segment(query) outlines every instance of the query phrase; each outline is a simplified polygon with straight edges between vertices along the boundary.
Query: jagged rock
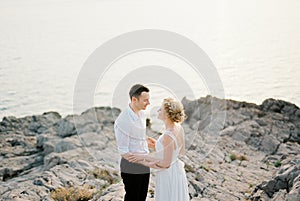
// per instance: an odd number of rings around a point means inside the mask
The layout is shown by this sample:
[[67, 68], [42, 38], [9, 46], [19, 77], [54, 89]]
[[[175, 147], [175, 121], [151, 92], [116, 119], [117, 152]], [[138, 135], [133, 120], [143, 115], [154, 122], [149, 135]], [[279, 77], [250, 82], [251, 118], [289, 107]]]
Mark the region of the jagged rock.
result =
[[64, 137], [68, 137], [72, 135], [75, 135], [77, 133], [76, 130], [74, 123], [72, 121], [65, 119], [63, 119], [56, 123], [56, 125], [57, 131], [59, 136]]
[[41, 115], [28, 116], [21, 118], [17, 118], [12, 116], [3, 118], [2, 122], [0, 122], [1, 127], [0, 134], [6, 133], [7, 134], [12, 133], [11, 131], [15, 132], [13, 133], [18, 133], [30, 136], [30, 135], [33, 136], [37, 133], [41, 133], [48, 129], [50, 127], [55, 123], [61, 119], [61, 116], [56, 112], [48, 112]]
[[271, 180], [267, 182], [265, 181], [256, 187], [253, 193], [255, 194], [251, 197], [255, 200], [259, 200], [259, 197], [263, 194], [264, 196], [267, 195], [268, 199], [273, 199], [280, 200], [282, 197], [286, 199], [293, 200], [295, 196], [296, 197], [300, 198], [299, 190], [300, 192], [300, 157], [299, 159], [293, 160], [288, 163], [280, 168], [275, 177]]
[[288, 140], [290, 141], [300, 143], [300, 129], [298, 128], [293, 128], [291, 132], [290, 140], [289, 138]]
[[[183, 125], [186, 135], [186, 156], [180, 159], [184, 161], [189, 183], [189, 191], [191, 200], [275, 200], [299, 200], [299, 165], [296, 159], [300, 153], [299, 133], [300, 125], [300, 109], [293, 104], [280, 100], [268, 99], [259, 105], [231, 100], [224, 100], [208, 96], [191, 102], [186, 98], [182, 100], [188, 119]], [[94, 188], [96, 193], [91, 200], [122, 200], [124, 195], [123, 185], [118, 174], [119, 168], [119, 155], [117, 151], [113, 128], [114, 121], [120, 112], [118, 108], [96, 107], [87, 110], [79, 115], [69, 115], [63, 119], [57, 112], [52, 112], [20, 118], [12, 117], [4, 117], [0, 124], [0, 199], [52, 200], [50, 192], [62, 187], [79, 187], [85, 184]], [[147, 201], [153, 201], [155, 194], [155, 173], [152, 173]], [[158, 137], [159, 133], [152, 130], [149, 126], [148, 134], [154, 137]], [[102, 176], [100, 169], [106, 170]]]

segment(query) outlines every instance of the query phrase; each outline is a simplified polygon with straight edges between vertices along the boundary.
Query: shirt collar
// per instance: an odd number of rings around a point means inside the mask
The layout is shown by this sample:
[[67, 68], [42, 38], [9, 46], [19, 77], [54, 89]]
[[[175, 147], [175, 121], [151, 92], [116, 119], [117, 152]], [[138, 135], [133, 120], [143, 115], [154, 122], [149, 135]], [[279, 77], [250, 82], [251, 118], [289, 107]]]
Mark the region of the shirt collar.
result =
[[127, 108], [129, 112], [130, 117], [135, 121], [136, 121], [140, 118], [139, 117], [132, 109], [129, 105], [129, 103]]

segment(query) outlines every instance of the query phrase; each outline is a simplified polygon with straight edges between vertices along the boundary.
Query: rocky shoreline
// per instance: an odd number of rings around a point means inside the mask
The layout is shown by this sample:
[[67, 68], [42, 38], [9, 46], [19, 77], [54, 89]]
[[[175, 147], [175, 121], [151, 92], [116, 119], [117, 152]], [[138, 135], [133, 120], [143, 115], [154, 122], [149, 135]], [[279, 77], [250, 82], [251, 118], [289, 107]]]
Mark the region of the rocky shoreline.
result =
[[[190, 200], [256, 200], [284, 200], [295, 201], [300, 199], [300, 109], [294, 104], [280, 100], [270, 99], [265, 100], [261, 105], [231, 100], [225, 100], [209, 96], [193, 101], [182, 99], [188, 118], [183, 125], [186, 133], [187, 150], [186, 155], [182, 159], [185, 163], [189, 185]], [[17, 118], [12, 116], [4, 117], [0, 124], [0, 200], [55, 200], [59, 200], [60, 194], [74, 193], [67, 200], [76, 200], [76, 196], [83, 196], [81, 200], [110, 201], [122, 200], [124, 191], [118, 170], [118, 164], [119, 156], [117, 152], [113, 130], [114, 119], [120, 112], [118, 108], [100, 107], [93, 107], [79, 115], [69, 115], [64, 118], [56, 112], [47, 112], [41, 115], [36, 115]], [[153, 200], [155, 173], [152, 174], [148, 197], [149, 201]], [[156, 137], [160, 134], [149, 127], [147, 131], [150, 136]]]

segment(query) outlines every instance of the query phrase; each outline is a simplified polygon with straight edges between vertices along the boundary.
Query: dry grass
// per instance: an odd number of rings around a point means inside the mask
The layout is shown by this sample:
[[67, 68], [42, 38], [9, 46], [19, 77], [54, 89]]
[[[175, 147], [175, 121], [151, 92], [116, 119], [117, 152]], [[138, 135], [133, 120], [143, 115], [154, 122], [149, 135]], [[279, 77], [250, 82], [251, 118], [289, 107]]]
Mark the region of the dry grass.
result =
[[93, 195], [94, 189], [87, 185], [82, 186], [84, 187], [66, 187], [58, 188], [54, 191], [51, 192], [51, 196], [54, 200], [55, 201], [87, 201], [91, 199], [92, 199]]
[[105, 182], [100, 188], [94, 195], [94, 200], [98, 200], [101, 196], [104, 190], [112, 184], [117, 183], [120, 181], [120, 177], [118, 173], [114, 171], [113, 172], [107, 171], [109, 170], [102, 169], [97, 167], [92, 170], [89, 171], [88, 174], [93, 175], [95, 178], [100, 179], [105, 181]]
[[188, 172], [195, 173], [196, 171], [193, 167], [187, 164], [185, 164], [185, 168], [184, 166], [186, 172]]
[[246, 156], [242, 155], [238, 155], [234, 153], [233, 153], [229, 155], [229, 157], [231, 160], [232, 161], [237, 160], [244, 161], [248, 161], [248, 158]]
[[201, 166], [200, 164], [200, 168], [203, 169], [208, 172], [211, 170], [206, 166], [202, 164]]
[[51, 196], [54, 200], [55, 201], [87, 201], [93, 199], [93, 197], [99, 197], [102, 193], [103, 190], [107, 188], [110, 184], [117, 183], [120, 179], [117, 172], [109, 172], [108, 170], [97, 168], [94, 169], [88, 172], [88, 174], [93, 175], [95, 178], [100, 179], [105, 181], [104, 186], [103, 184], [97, 192], [95, 188], [88, 185], [85, 185], [81, 187], [64, 187], [58, 188], [54, 191], [51, 192]]
[[107, 170], [98, 168], [95, 168], [95, 169], [88, 172], [90, 174], [94, 176], [95, 178], [107, 181], [109, 185], [114, 184], [112, 183], [117, 183], [119, 181], [119, 177], [117, 172], [112, 172], [112, 173]]

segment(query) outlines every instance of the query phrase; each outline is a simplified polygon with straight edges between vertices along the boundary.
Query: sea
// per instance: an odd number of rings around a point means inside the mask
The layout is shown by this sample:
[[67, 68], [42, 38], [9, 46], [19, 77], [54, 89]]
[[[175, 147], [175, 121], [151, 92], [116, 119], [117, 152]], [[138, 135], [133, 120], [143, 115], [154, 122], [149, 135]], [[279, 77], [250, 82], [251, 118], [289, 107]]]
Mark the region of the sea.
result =
[[[96, 50], [100, 47], [105, 49], [105, 44], [129, 33], [144, 30], [157, 30], [172, 33], [193, 42], [202, 51], [205, 58], [211, 62], [214, 74], [219, 81], [220, 98], [224, 98], [261, 104], [267, 98], [280, 99], [300, 105], [300, 1], [294, 0], [285, 1], [277, 0], [222, 0], [202, 1], [196, 0], [186, 1], [102, 0], [0, 0], [0, 120], [5, 116], [23, 117], [29, 115], [37, 115], [50, 111], [58, 111], [63, 117], [69, 114], [79, 114], [90, 107], [101, 106], [124, 108], [129, 102], [128, 92], [130, 84], [143, 82], [150, 88], [150, 104], [146, 112], [152, 118], [156, 118], [156, 111], [159, 107], [162, 99], [170, 96], [180, 100], [184, 97], [192, 100], [212, 94], [213, 90], [203, 74], [197, 73], [190, 63], [183, 58], [168, 51], [161, 51], [157, 49], [150, 49], [130, 52], [130, 54], [121, 55], [108, 66], [98, 66], [103, 70], [102, 74], [93, 74], [93, 70], [89, 72], [96, 85], [89, 88], [92, 94], [85, 97], [86, 93], [82, 93], [81, 101], [88, 99], [84, 108], [74, 110], [76, 91], [75, 89], [83, 75], [83, 70]], [[132, 39], [125, 44], [118, 44], [116, 48], [129, 44], [135, 44], [136, 40]], [[111, 49], [101, 55], [105, 59]]]

